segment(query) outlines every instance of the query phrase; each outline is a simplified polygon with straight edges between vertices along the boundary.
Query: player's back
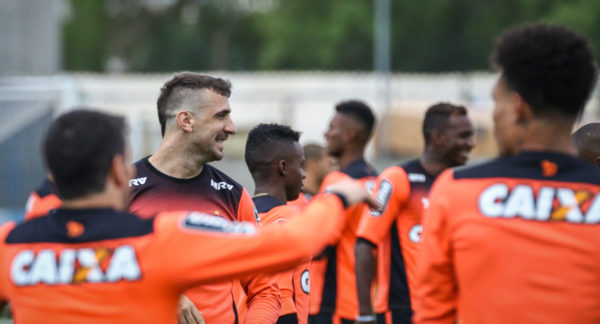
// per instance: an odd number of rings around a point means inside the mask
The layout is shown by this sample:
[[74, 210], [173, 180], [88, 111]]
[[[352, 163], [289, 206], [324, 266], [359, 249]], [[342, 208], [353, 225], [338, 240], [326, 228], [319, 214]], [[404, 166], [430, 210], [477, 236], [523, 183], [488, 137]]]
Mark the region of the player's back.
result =
[[1, 235], [3, 247], [0, 260], [3, 272], [0, 277], [3, 295], [10, 300], [15, 321], [19, 323], [59, 322], [66, 323], [174, 323], [176, 319], [175, 308], [181, 287], [165, 263], [166, 259], [160, 256], [163, 234], [155, 230], [155, 219], [142, 220], [137, 216], [108, 209], [90, 209], [78, 211], [59, 209], [51, 212], [49, 216], [32, 220], [16, 226], [8, 224], [3, 227]]
[[[419, 296], [437, 296], [436, 300], [450, 300], [438, 294], [448, 288], [446, 271], [454, 272], [455, 280], [458, 284], [457, 315], [460, 323], [600, 323], [600, 195], [600, 170], [569, 155], [527, 152], [512, 158], [500, 159], [478, 166], [443, 174], [434, 186], [430, 208], [425, 215], [425, 232], [434, 236], [425, 239], [422, 258], [428, 258], [427, 264], [435, 264], [429, 271], [420, 274], [424, 286], [419, 288]], [[447, 257], [453, 260], [453, 269], [447, 268]], [[428, 311], [424, 315], [428, 317], [438, 316]], [[434, 308], [442, 310], [445, 306], [441, 304]]]

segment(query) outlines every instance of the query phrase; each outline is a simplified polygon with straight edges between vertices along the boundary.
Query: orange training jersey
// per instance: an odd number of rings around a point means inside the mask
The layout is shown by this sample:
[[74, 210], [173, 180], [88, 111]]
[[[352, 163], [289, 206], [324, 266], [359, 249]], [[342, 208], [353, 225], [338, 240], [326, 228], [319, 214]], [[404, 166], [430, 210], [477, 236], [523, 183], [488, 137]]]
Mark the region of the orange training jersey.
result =
[[[63, 209], [52, 210], [47, 217], [37, 218], [20, 224], [8, 223], [0, 227], [0, 300], [10, 300], [15, 323], [25, 324], [32, 323], [177, 323], [176, 312], [178, 300], [182, 293], [193, 286], [227, 280], [260, 272], [273, 273], [291, 269], [324, 247], [330, 235], [341, 232], [344, 217], [321, 217], [328, 212], [339, 213], [342, 209], [342, 201], [334, 195], [326, 195], [317, 199], [302, 215], [281, 226], [258, 232], [253, 222], [234, 223], [218, 217], [197, 212], [174, 212], [158, 215], [154, 218], [142, 219], [134, 215], [106, 208], [73, 210]], [[321, 230], [314, 231], [315, 226]]]
[[547, 152], [523, 152], [514, 157], [496, 159], [478, 166], [444, 172], [434, 184], [430, 197], [430, 207], [425, 210], [421, 248], [418, 263], [415, 323], [455, 323], [457, 319], [460, 324], [541, 323], [550, 324], [567, 323], [590, 324], [600, 322], [600, 169], [573, 156]]
[[[159, 212], [165, 211], [184, 210], [198, 211], [211, 215], [216, 215], [227, 220], [248, 221], [257, 222], [258, 218], [251, 197], [242, 186], [219, 170], [207, 164], [203, 166], [202, 172], [196, 177], [189, 179], [177, 179], [164, 174], [156, 169], [149, 163], [148, 158], [144, 158], [135, 164], [137, 171], [136, 178], [129, 181], [132, 191], [129, 207], [130, 211], [143, 217], [149, 217]], [[232, 294], [232, 281], [200, 286], [185, 293], [202, 313], [207, 323], [238, 323], [237, 313]], [[241, 284], [248, 297], [246, 318], [247, 322], [255, 321], [265, 323], [275, 323], [279, 314], [280, 306], [280, 297], [276, 279], [268, 276], [254, 276], [241, 279]]]
[[298, 208], [298, 210], [302, 210], [308, 205], [310, 200], [313, 196], [307, 193], [301, 192], [298, 197], [298, 198], [292, 201], [288, 201], [287, 204], [289, 206], [294, 206]]
[[25, 211], [25, 220], [45, 216], [49, 210], [57, 208], [61, 205], [61, 201], [55, 193], [49, 180], [45, 179], [41, 186], [32, 192], [31, 193], [27, 201]]
[[[310, 287], [309, 276], [310, 258], [306, 262], [290, 271], [278, 274], [279, 282], [278, 280], [282, 301], [282, 305], [279, 318], [278, 323], [295, 323], [306, 324], [308, 320], [309, 294]], [[281, 225], [300, 214], [297, 207], [288, 205], [274, 197], [269, 195], [263, 195], [252, 198], [257, 209], [263, 228], [274, 225]]]
[[[314, 260], [311, 264], [310, 277], [311, 286], [310, 303], [310, 315], [327, 316], [331, 315], [348, 320], [355, 320], [359, 313], [355, 271], [355, 258], [354, 249], [357, 238], [356, 234], [365, 204], [358, 204], [346, 210], [347, 223], [339, 240], [326, 249], [322, 258]], [[322, 184], [322, 192], [329, 186], [341, 180], [351, 178], [361, 181], [370, 192], [374, 187], [377, 174], [374, 168], [361, 159], [355, 162], [342, 170], [333, 172], [327, 175]]]
[[366, 208], [357, 234], [359, 238], [367, 241], [377, 248], [377, 295], [374, 300], [374, 308], [381, 322], [385, 323], [386, 312], [390, 311], [391, 323], [410, 323], [412, 314], [411, 301], [415, 289], [416, 271], [416, 259], [422, 227], [421, 222], [423, 207], [428, 203], [427, 194], [435, 178], [424, 169], [417, 158], [400, 166], [394, 166], [387, 169], [379, 176], [375, 190], [377, 199], [384, 207], [382, 212]]

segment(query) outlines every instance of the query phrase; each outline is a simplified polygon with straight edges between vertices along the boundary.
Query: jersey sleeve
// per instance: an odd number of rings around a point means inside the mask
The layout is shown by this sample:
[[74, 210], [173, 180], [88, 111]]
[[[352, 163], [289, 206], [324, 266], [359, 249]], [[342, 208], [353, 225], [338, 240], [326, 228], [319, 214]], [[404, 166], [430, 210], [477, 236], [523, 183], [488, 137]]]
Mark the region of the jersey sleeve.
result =
[[237, 220], [240, 221], [254, 222], [260, 224], [260, 220], [256, 209], [253, 201], [250, 195], [245, 188], [244, 188], [240, 197], [240, 200], [237, 212]]
[[446, 170], [433, 186], [430, 197], [430, 206], [425, 210], [424, 217], [422, 240], [417, 263], [417, 282], [414, 323], [455, 323], [457, 298], [457, 285], [455, 276], [451, 249], [450, 230], [448, 224], [449, 210], [449, 194], [452, 189], [452, 170]]
[[40, 197], [36, 191], [30, 192], [30, 194], [25, 207], [25, 220], [27, 220], [47, 215], [48, 211], [52, 209], [58, 208], [61, 204], [60, 198], [54, 194], [50, 194], [43, 197]]
[[335, 183], [346, 179], [351, 179], [349, 176], [339, 171], [335, 171], [330, 173], [323, 179], [319, 192], [322, 193], [326, 192], [329, 187]]
[[[332, 235], [340, 235], [344, 222], [343, 204], [337, 196], [327, 194], [315, 199], [306, 210], [286, 224], [279, 226], [272, 226], [259, 232], [254, 224], [230, 222], [219, 217], [196, 213], [181, 213], [177, 215], [166, 214], [155, 219], [156, 236], [154, 250], [161, 255], [160, 265], [169, 265], [160, 273], [179, 285], [180, 290], [201, 284], [221, 281], [261, 273], [271, 274], [291, 269], [322, 249]], [[198, 252], [198, 247], [202, 247], [202, 253]]]
[[3, 246], [2, 251], [0, 254], [0, 303], [7, 301], [7, 289], [11, 283], [10, 282], [9, 269], [10, 269], [9, 265], [11, 261], [6, 253], [6, 249], [4, 245], [8, 234], [17, 224], [14, 222], [7, 222], [0, 227], [0, 241]]
[[363, 213], [357, 233], [357, 237], [365, 239], [377, 246], [389, 232], [391, 226], [396, 219], [399, 212], [409, 199], [410, 191], [410, 185], [406, 173], [400, 167], [396, 167], [385, 170], [378, 178], [374, 193], [375, 192], [376, 199], [383, 205], [383, 209], [379, 211], [371, 209], [367, 206], [363, 209]]

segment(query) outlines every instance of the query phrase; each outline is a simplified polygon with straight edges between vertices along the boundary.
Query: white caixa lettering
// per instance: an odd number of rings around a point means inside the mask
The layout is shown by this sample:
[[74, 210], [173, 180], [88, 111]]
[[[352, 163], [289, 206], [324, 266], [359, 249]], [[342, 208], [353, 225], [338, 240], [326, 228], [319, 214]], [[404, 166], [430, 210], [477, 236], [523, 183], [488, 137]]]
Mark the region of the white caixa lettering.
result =
[[[135, 249], [129, 245], [123, 245], [114, 249], [100, 248], [66, 249], [59, 253], [50, 249], [44, 249], [36, 253], [31, 250], [24, 250], [20, 252], [13, 258], [10, 271], [12, 282], [18, 286], [25, 286], [41, 284], [49, 285], [91, 283], [114, 282], [122, 280], [129, 281], [135, 281], [142, 277]], [[100, 265], [109, 264], [105, 269]]]
[[[496, 183], [483, 190], [478, 199], [478, 208], [483, 215], [493, 218], [520, 218], [528, 220], [545, 221], [562, 221], [574, 223], [597, 224], [600, 220], [600, 195], [591, 193], [590, 191], [567, 188], [541, 187], [536, 193], [530, 185], [516, 185], [513, 189], [502, 183]], [[584, 205], [589, 207], [584, 209]]]

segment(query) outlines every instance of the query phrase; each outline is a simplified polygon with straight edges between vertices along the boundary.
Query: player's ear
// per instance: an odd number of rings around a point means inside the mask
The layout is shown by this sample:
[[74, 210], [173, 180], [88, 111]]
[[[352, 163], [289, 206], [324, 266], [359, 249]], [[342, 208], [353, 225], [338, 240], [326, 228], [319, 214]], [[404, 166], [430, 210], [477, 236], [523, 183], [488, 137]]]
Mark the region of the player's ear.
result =
[[125, 163], [123, 155], [118, 154], [114, 156], [111, 164], [111, 168], [109, 172], [109, 176], [114, 183], [118, 187], [127, 187], [129, 179], [129, 174], [128, 165]]
[[431, 143], [435, 146], [440, 146], [444, 144], [445, 143], [445, 139], [442, 132], [438, 129], [433, 129], [431, 132]]
[[278, 165], [277, 163], [278, 169], [278, 171], [280, 175], [285, 177], [287, 173], [288, 167], [289, 167], [287, 161], [285, 160], [279, 160]]
[[596, 157], [594, 160], [594, 164], [599, 165], [600, 167], [600, 156]]
[[179, 111], [175, 117], [176, 121], [180, 128], [184, 130], [186, 132], [192, 132], [195, 121], [193, 117], [194, 117], [192, 113], [188, 111]]
[[529, 122], [529, 121], [533, 116], [533, 111], [531, 107], [522, 97], [519, 93], [513, 91], [510, 95], [510, 101], [515, 115], [516, 123], [520, 125], [523, 125]]

